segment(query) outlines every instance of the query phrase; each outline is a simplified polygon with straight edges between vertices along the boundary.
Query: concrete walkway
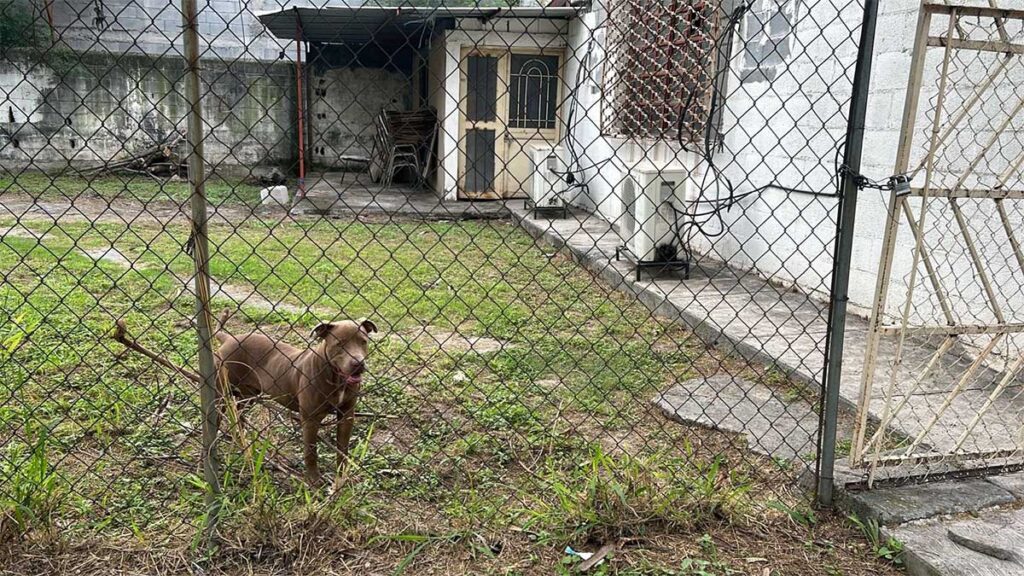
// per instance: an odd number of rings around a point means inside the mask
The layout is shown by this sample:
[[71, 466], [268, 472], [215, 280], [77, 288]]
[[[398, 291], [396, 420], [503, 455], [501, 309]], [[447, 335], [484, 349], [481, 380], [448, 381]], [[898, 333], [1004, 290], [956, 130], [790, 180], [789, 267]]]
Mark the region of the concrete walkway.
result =
[[[612, 286], [632, 294], [657, 314], [681, 321], [707, 341], [746, 357], [778, 368], [817, 391], [822, 377], [827, 327], [827, 304], [807, 295], [770, 284], [758, 276], [708, 260], [698, 260], [687, 281], [674, 274], [636, 281], [632, 264], [615, 260], [615, 248], [624, 241], [608, 222], [593, 216], [576, 213], [565, 219], [535, 219], [522, 207], [509, 203], [513, 217], [531, 235], [568, 252], [583, 265]], [[888, 429], [896, 437], [912, 438], [924, 433], [919, 450], [950, 451], [965, 424], [987, 398], [1001, 374], [993, 370], [979, 370], [978, 383], [963, 392], [936, 425], [925, 431], [929, 420], [956, 382], [955, 377], [967, 364], [961, 357], [947, 352], [933, 376], [913, 394], [908, 395], [911, 381], [898, 381], [895, 393], [897, 400], [907, 396], [907, 405], [892, 420]], [[1006, 414], [1020, 414], [1024, 407], [1020, 381], [1005, 390], [992, 411], [978, 424], [976, 436], [961, 447], [966, 450], [1012, 448], [1016, 437], [1009, 429], [1016, 420]], [[854, 414], [859, 396], [867, 338], [867, 320], [851, 315], [847, 320], [841, 399], [844, 408]], [[936, 349], [926, 343], [916, 342], [905, 346], [904, 363], [908, 366], [924, 365]], [[872, 393], [869, 420], [879, 423], [884, 407], [884, 390], [878, 384]], [[879, 355], [879, 366], [892, 365], [894, 345], [883, 342]]]
[[[607, 222], [591, 216], [577, 214], [561, 220], [537, 220], [515, 206], [510, 206], [514, 218], [531, 235], [571, 254], [578, 262], [616, 288], [632, 294], [657, 314], [683, 322], [706, 341], [751, 359], [775, 366], [818, 391], [821, 381], [827, 325], [827, 305], [806, 295], [777, 287], [753, 275], [712, 262], [698, 262], [687, 281], [675, 276], [636, 281], [632, 264], [614, 261], [615, 248], [624, 242]], [[1024, 474], [883, 488], [860, 492], [846, 490], [864, 479], [865, 471], [845, 469], [837, 465], [839, 496], [844, 505], [866, 521], [873, 520], [884, 526], [883, 533], [903, 541], [908, 573], [918, 575], [1024, 574], [1024, 516], [1018, 507], [1024, 500]], [[801, 450], [813, 450], [815, 413], [799, 400], [787, 401], [763, 385], [712, 376], [676, 384], [653, 400], [663, 411], [678, 421], [712, 427], [745, 435], [752, 450], [779, 458], [801, 459]], [[933, 376], [911, 395], [909, 381], [897, 381], [895, 397], [906, 397], [907, 405], [889, 424], [894, 435], [912, 438], [923, 432], [921, 449], [950, 450], [965, 422], [987, 398], [1001, 374], [984, 368], [973, 386], [963, 392], [950, 409], [929, 431], [924, 428], [955, 382], [953, 375], [965, 368], [961, 355], [949, 353], [941, 357]], [[978, 427], [984, 431], [962, 449], [999, 449], [1014, 446], [1009, 427], [1020, 422], [1007, 414], [1022, 414], [1021, 382], [1011, 385]], [[867, 340], [867, 320], [851, 316], [847, 320], [841, 400], [848, 416], [856, 412]], [[937, 349], [925, 341], [906, 346], [903, 359], [907, 366], [922, 366]], [[877, 423], [884, 407], [884, 390], [876, 389], [872, 394], [869, 415]], [[879, 366], [892, 365], [894, 346], [884, 341], [879, 351]], [[840, 418], [840, 437], [849, 436], [849, 429]]]
[[348, 172], [329, 172], [308, 177], [306, 198], [292, 208], [292, 214], [311, 214], [333, 216], [368, 215], [385, 216], [402, 216], [419, 219], [436, 220], [455, 220], [508, 218], [508, 213], [504, 203], [495, 201], [480, 201], [476, 202], [449, 200], [444, 200], [433, 191], [396, 184], [383, 191], [379, 185], [370, 181], [368, 173]]
[[1024, 511], [1017, 509], [990, 510], [981, 516], [973, 515], [934, 519], [902, 525], [891, 531], [892, 536], [902, 542], [907, 553], [906, 564], [911, 575], [950, 575], [1019, 576], [1024, 574]]

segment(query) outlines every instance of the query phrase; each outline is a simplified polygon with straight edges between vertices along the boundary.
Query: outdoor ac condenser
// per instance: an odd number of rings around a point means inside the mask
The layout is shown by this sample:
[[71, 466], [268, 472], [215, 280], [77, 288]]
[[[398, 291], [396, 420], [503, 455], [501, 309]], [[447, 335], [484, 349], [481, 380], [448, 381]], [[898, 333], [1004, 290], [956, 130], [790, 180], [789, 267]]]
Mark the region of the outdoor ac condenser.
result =
[[686, 251], [677, 237], [678, 220], [687, 200], [689, 171], [679, 165], [642, 162], [634, 165], [628, 170], [618, 189], [622, 204], [622, 212], [620, 230], [625, 242], [616, 252], [617, 259], [624, 253], [636, 264], [636, 273], [638, 281], [642, 268], [682, 268], [688, 274], [689, 264], [685, 257]]
[[567, 208], [565, 200], [565, 194], [568, 188], [566, 180], [567, 167], [564, 148], [559, 146], [541, 145], [531, 145], [528, 150], [530, 166], [530, 176], [527, 187], [529, 203], [535, 214], [556, 212], [565, 215]]

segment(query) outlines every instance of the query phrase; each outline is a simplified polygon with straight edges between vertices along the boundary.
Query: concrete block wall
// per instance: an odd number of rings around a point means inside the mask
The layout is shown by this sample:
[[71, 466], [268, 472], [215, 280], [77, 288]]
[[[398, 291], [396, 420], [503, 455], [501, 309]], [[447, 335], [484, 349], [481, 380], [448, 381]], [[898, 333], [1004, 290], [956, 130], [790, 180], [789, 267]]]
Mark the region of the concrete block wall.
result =
[[[177, 125], [185, 126], [181, 78], [183, 48], [180, 33], [183, 22], [178, 4], [154, 0], [53, 0], [54, 27], [66, 45], [76, 51], [53, 63], [36, 53], [12, 52], [7, 60], [0, 61], [0, 163], [6, 168], [48, 169], [68, 164], [87, 165], [114, 159], [127, 151], [147, 146]], [[200, 47], [205, 77], [204, 108], [210, 132], [205, 151], [212, 162], [222, 168], [295, 163], [296, 143], [294, 44], [272, 37], [256, 17], [259, 12], [303, 5], [332, 6], [361, 4], [358, 0], [315, 0], [313, 3], [287, 0], [212, 0], [199, 3]], [[406, 87], [401, 75], [378, 70], [332, 70], [324, 76], [331, 86], [328, 97], [315, 103], [310, 116], [323, 154], [311, 156], [314, 162], [350, 153], [367, 155], [371, 136], [366, 129], [382, 106], [396, 104], [405, 108]], [[316, 122], [316, 103], [324, 117]]]
[[311, 122], [313, 126], [313, 142], [312, 159], [316, 165], [326, 167], [339, 166], [341, 156], [370, 156], [376, 131], [374, 120], [383, 109], [402, 111], [411, 109], [411, 79], [404, 72], [374, 68], [347, 68], [319, 69], [313, 74], [309, 89], [313, 91]]
[[[833, 181], [834, 156], [821, 150], [833, 150], [845, 127], [845, 102], [849, 97], [849, 82], [837, 61], [852, 62], [856, 53], [848, 32], [829, 31], [830, 45], [814, 23], [848, 18], [847, 10], [818, 8], [814, 15], [799, 12], [807, 6], [791, 2], [757, 4], [735, 44], [727, 85], [728, 97], [722, 125], [727, 134], [723, 153], [716, 156], [716, 163], [734, 185], [735, 195], [771, 183], [828, 194]], [[795, 198], [773, 190], [743, 200], [723, 215], [721, 223], [711, 218], [704, 226], [709, 235], [695, 240], [697, 250], [740, 267], [754, 268], [763, 275], [825, 294], [830, 266], [829, 254], [835, 225], [830, 219], [834, 199], [811, 196]], [[643, 159], [672, 162], [690, 167], [693, 190], [703, 188], [703, 198], [716, 199], [727, 195], [724, 181], [716, 183], [705, 165], [670, 141], [634, 141], [601, 135], [602, 63], [607, 64], [601, 27], [606, 17], [600, 8], [574, 21], [569, 33], [570, 53], [566, 78], [572, 83], [589, 50], [593, 67], [581, 76], [589, 78], [575, 88], [576, 113], [569, 129], [570, 143], [575, 148], [589, 193], [576, 204], [592, 207], [613, 223], [621, 217], [622, 203], [616, 190], [631, 162]], [[785, 64], [748, 55], [755, 45], [757, 54], [786, 54]], [[781, 33], [778, 14], [770, 12], [773, 6], [793, 29], [789, 36]], [[838, 52], [819, 54], [819, 46], [838, 46]], [[696, 210], [708, 211], [706, 203]], [[750, 31], [754, 23], [764, 23]]]
[[[733, 46], [733, 59], [727, 80], [723, 127], [725, 142], [714, 159], [737, 195], [767, 186], [775, 186], [746, 197], [722, 214], [722, 221], [708, 221], [708, 232], [722, 235], [697, 239], [698, 250], [743, 269], [749, 268], [772, 280], [799, 286], [801, 290], [827, 299], [829, 289], [837, 202], [835, 197], [836, 149], [844, 141], [848, 102], [852, 92], [852, 70], [856, 57], [857, 24], [862, 10], [854, 3], [788, 1], [779, 3], [756, 3]], [[751, 71], [749, 44], [755, 43], [763, 53], [765, 41], [787, 56], [782, 63], [756, 59], [764, 64]], [[705, 197], [721, 199], [729, 194], [725, 179], [716, 182], [711, 178], [705, 188]], [[781, 17], [789, 28], [788, 34], [769, 34], [767, 41], [755, 22], [770, 28]], [[696, 210], [709, 211], [713, 205], [706, 204]], [[782, 189], [801, 190], [796, 194]]]
[[[904, 1], [883, 3], [879, 21], [862, 172], [873, 178], [884, 178], [894, 172], [911, 59], [912, 44], [918, 17], [917, 2]], [[962, 323], [991, 323], [996, 322], [948, 200], [931, 200], [925, 235], [955, 315]], [[959, 205], [985, 268], [999, 296], [1000, 306], [1008, 322], [1024, 321], [1024, 273], [1019, 267], [992, 200], [960, 200]], [[951, 137], [937, 163], [933, 187], [953, 187], [1019, 100], [1019, 86], [1024, 85], [1024, 69], [1010, 65], [990, 93], [958, 133]], [[850, 299], [863, 306], [870, 305], [875, 289], [888, 195], [871, 191], [860, 193]], [[945, 103], [947, 109], [957, 110], [996, 65], [1000, 56], [993, 53], [963, 52], [954, 55]], [[963, 184], [968, 188], [991, 188], [1001, 169], [1021, 153], [1024, 139], [1024, 115], [1019, 113], [982, 163]], [[923, 161], [933, 121], [931, 106], [935, 101], [943, 50], [932, 48], [926, 60], [920, 106], [915, 118], [914, 143], [910, 164], [912, 169]], [[904, 218], [897, 241], [894, 271], [888, 287], [890, 296], [887, 314], [897, 317], [905, 297], [915, 241]], [[938, 300], [921, 267], [916, 280], [912, 322], [946, 324]], [[1020, 201], [1005, 201], [1005, 207], [1013, 230], [1024, 230], [1024, 207]], [[932, 24], [932, 35], [944, 35], [948, 20], [936, 16]], [[1020, 190], [1023, 184], [1019, 169], [1004, 188]], [[1022, 32], [1019, 22], [1008, 25], [1008, 33], [1019, 42]], [[915, 215], [919, 213], [920, 200], [910, 199]], [[922, 173], [914, 181], [915, 187], [925, 184]], [[1020, 348], [1021, 342], [1010, 343], [1010, 347]]]
[[[179, 3], [154, 0], [53, 0], [54, 23], [62, 38], [74, 49], [116, 54], [129, 53], [159, 56], [182, 55], [181, 33], [182, 19]], [[290, 0], [210, 0], [197, 3], [202, 58], [233, 60], [276, 60], [283, 49], [290, 58], [295, 48], [291, 42], [280, 40], [270, 34], [257, 19], [258, 13], [298, 6], [328, 7], [363, 4], [361, 0], [313, 0], [309, 2]]]
[[[120, 158], [163, 138], [176, 127], [185, 130], [185, 117], [183, 60], [126, 54], [116, 58], [95, 54], [83, 54], [77, 65], [58, 73], [40, 62], [33, 54], [23, 54], [0, 62], [0, 162], [5, 169], [53, 169], [68, 165], [85, 166]], [[294, 73], [292, 65], [240, 62], [227, 66], [217, 61], [203, 63], [203, 110], [208, 132], [204, 150], [212, 170], [243, 169], [258, 165], [291, 164], [296, 154], [294, 90]]]

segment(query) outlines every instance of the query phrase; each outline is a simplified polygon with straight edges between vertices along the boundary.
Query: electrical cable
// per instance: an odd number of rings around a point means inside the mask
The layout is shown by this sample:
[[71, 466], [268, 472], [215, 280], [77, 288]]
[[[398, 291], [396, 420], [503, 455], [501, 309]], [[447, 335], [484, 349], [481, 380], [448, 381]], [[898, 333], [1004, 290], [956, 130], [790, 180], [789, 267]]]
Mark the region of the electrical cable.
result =
[[[729, 14], [722, 35], [716, 40], [714, 49], [709, 52], [715, 58], [716, 70], [711, 87], [711, 103], [703, 127], [702, 142], [695, 146], [684, 138], [684, 127], [699, 90], [689, 89], [676, 121], [676, 140], [681, 150], [697, 155], [698, 167], [702, 162], [706, 167], [698, 184], [696, 198], [683, 209], [668, 203], [675, 217], [675, 236], [680, 245], [687, 246], [698, 236], [713, 238], [722, 236], [726, 232], [723, 215], [742, 200], [774, 189], [789, 194], [798, 194], [838, 199], [838, 194], [784, 186], [774, 181], [737, 194], [735, 185], [718, 164], [714, 148], [724, 140], [722, 131], [716, 130], [713, 120], [721, 108], [722, 89], [720, 82], [723, 76], [729, 72], [729, 66], [722, 64], [727, 48], [732, 46], [743, 18], [751, 8], [750, 2], [742, 2]], [[628, 166], [615, 155], [583, 165], [577, 147], [580, 143], [573, 129], [573, 120], [580, 111], [579, 93], [586, 77], [591, 77], [594, 64], [595, 27], [588, 24], [582, 59], [576, 71], [566, 119], [567, 128], [562, 139], [569, 155], [569, 164], [565, 170], [553, 172], [566, 180], [568, 190], [580, 190], [589, 195], [589, 189], [585, 172], [611, 164], [619, 164], [622, 171], [629, 171]], [[839, 165], [843, 146], [841, 142], [835, 148], [835, 180], [837, 188], [843, 174], [843, 167]], [[858, 176], [858, 182], [865, 187], [879, 187], [880, 183]]]
[[[690, 90], [677, 120], [677, 141], [681, 149], [696, 155], [707, 167], [699, 184], [696, 198], [685, 210], [670, 206], [675, 216], [677, 240], [682, 246], [688, 246], [698, 236], [715, 238], [723, 235], [726, 230], [723, 214], [740, 201], [768, 190], [777, 190], [790, 194], [800, 194], [838, 199], [838, 194], [783, 186], [774, 181], [739, 194], [730, 178], [718, 167], [714, 144], [723, 140], [721, 131], [715, 136], [713, 120], [721, 105], [720, 98], [721, 94], [720, 81], [723, 74], [728, 73], [730, 67], [721, 65], [726, 48], [731, 46], [743, 17], [752, 7], [745, 2], [735, 8], [728, 18], [724, 33], [716, 42], [716, 76], [712, 84], [711, 104], [704, 127], [703, 142], [692, 149], [683, 138], [687, 116], [698, 90]], [[834, 163], [836, 190], [842, 175], [839, 160], [843, 146], [840, 142], [836, 147]], [[704, 211], [697, 207], [704, 205], [709, 207]], [[677, 223], [682, 215], [683, 224]]]

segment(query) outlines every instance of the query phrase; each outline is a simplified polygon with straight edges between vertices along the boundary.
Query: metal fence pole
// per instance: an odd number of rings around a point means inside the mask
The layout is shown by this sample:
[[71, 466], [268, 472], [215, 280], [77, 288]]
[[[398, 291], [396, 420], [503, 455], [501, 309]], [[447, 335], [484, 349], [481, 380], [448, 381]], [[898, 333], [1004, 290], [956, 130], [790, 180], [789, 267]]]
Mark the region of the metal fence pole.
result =
[[188, 126], [188, 170], [191, 192], [193, 254], [195, 265], [195, 283], [197, 312], [196, 323], [198, 339], [199, 373], [202, 379], [200, 394], [203, 422], [202, 433], [204, 478], [207, 484], [207, 507], [206, 530], [211, 533], [215, 527], [219, 509], [219, 464], [217, 450], [219, 415], [216, 407], [217, 391], [217, 376], [213, 356], [210, 301], [210, 283], [208, 267], [208, 248], [202, 117], [200, 90], [199, 44], [196, 0], [182, 0], [186, 70], [186, 99], [189, 105]]
[[860, 171], [873, 50], [879, 0], [865, 0], [860, 40], [852, 90], [852, 96], [848, 118], [843, 165], [847, 168], [842, 174], [830, 302], [828, 340], [824, 381], [823, 425], [819, 455], [817, 499], [820, 506], [832, 506], [836, 439], [839, 401], [849, 280], [858, 194], [856, 176]]

